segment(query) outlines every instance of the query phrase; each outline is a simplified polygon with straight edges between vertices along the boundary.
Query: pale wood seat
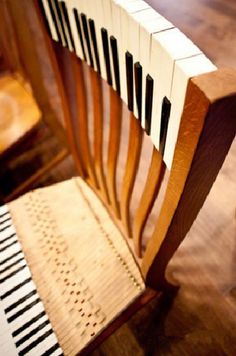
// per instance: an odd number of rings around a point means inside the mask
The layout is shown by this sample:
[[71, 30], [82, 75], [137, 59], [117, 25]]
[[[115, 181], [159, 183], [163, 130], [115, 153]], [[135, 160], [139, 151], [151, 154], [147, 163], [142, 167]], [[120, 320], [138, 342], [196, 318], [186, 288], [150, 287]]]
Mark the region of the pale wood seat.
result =
[[[176, 144], [171, 165], [167, 164], [164, 157], [165, 142], [157, 149], [144, 131], [129, 99], [127, 107], [121, 100], [119, 86], [112, 87], [109, 78], [103, 78], [98, 68], [91, 65], [92, 55], [88, 49], [91, 59], [79, 58], [73, 47], [67, 19], [65, 2], [44, 0], [43, 5], [48, 4], [45, 12], [35, 5], [35, 11], [40, 21], [61, 92], [68, 139], [79, 177], [45, 188], [35, 190], [8, 204], [16, 231], [39, 294], [63, 352], [67, 355], [74, 355], [78, 353], [88, 353], [134, 312], [162, 291], [171, 290], [172, 285], [166, 280], [165, 271], [169, 261], [187, 233], [203, 204], [229, 149], [236, 132], [236, 74], [234, 70], [226, 69], [213, 70], [201, 75], [191, 76], [192, 68], [187, 80], [181, 63], [173, 75], [173, 85], [181, 84], [182, 98], [176, 87], [177, 96], [184, 104], [177, 107], [180, 113]], [[138, 185], [138, 171], [145, 141], [151, 148], [144, 181]], [[144, 233], [155, 204], [159, 199], [159, 208], [150, 236], [144, 241]], [[135, 204], [135, 209], [131, 211], [132, 196], [137, 192], [139, 197]], [[65, 39], [53, 41], [57, 26], [62, 29], [57, 33]], [[14, 12], [22, 11], [22, 4], [14, 3]], [[176, 28], [173, 32], [178, 38], [182, 36]], [[180, 80], [183, 72], [186, 86]], [[45, 22], [49, 27], [49, 33], [46, 32]], [[132, 78], [133, 63], [129, 74]], [[122, 166], [119, 158], [125, 158]], [[190, 58], [200, 55], [191, 53]], [[127, 95], [132, 96], [134, 87]], [[121, 144], [125, 145], [125, 150], [120, 149]], [[86, 32], [86, 18], [83, 23]], [[126, 78], [120, 77], [123, 84]], [[173, 59], [167, 54], [167, 59]]]

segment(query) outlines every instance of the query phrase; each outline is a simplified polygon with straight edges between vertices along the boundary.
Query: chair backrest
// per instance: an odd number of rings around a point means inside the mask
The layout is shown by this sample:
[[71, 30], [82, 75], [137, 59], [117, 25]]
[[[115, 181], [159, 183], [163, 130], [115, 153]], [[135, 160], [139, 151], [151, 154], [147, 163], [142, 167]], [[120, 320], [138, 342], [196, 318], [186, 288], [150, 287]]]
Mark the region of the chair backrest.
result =
[[[66, 1], [42, 0], [38, 8], [38, 1], [35, 8], [44, 23], [52, 42], [48, 42], [50, 55], [56, 71], [60, 72], [61, 80], [61, 92], [65, 91], [64, 109], [69, 142], [78, 172], [97, 194], [106, 206], [112, 218], [125, 236], [133, 249], [147, 285], [154, 288], [166, 286], [165, 273], [166, 265], [190, 228], [205, 200], [229, 149], [236, 132], [236, 71], [228, 69], [216, 69], [197, 47], [169, 23], [142, 1], [93, 0], [89, 1], [71, 0]], [[156, 201], [158, 201], [158, 216], [155, 222], [155, 227], [147, 244], [143, 241], [144, 232]], [[151, 154], [144, 156], [145, 179], [137, 184], [141, 159], [147, 145], [151, 146]], [[135, 210], [130, 212], [135, 189], [138, 193], [138, 197], [135, 201]], [[127, 133], [127, 122], [130, 128]]]

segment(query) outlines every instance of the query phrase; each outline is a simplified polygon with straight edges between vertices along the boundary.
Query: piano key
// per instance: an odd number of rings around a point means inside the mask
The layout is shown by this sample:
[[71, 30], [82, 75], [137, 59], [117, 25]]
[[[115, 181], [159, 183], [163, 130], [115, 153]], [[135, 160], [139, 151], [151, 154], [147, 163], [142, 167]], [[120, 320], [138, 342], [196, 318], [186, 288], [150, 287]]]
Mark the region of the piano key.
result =
[[[41, 320], [45, 320], [45, 316], [47, 318], [46, 314], [44, 310], [40, 310], [40, 311], [35, 312], [33, 318], [31, 314], [31, 316], [26, 322], [22, 323], [19, 327], [14, 329], [12, 332], [12, 336], [13, 336], [15, 340], [17, 340], [31, 330], [36, 324], [41, 322]], [[16, 338], [19, 337], [18, 339]]]
[[16, 234], [12, 234], [8, 237], [10, 238], [8, 239], [5, 238], [2, 242], [1, 240], [0, 249], [0, 255], [1, 257], [1, 253], [7, 249], [15, 243], [19, 241], [18, 240]]
[[3, 286], [5, 282], [9, 280], [15, 276], [19, 273], [26, 268], [27, 268], [26, 262], [24, 261], [20, 262], [19, 261], [17, 268], [13, 271], [11, 273], [7, 274], [1, 278], [0, 279], [0, 284], [3, 284]]
[[5, 268], [6, 267], [10, 264], [14, 262], [22, 253], [21, 249], [20, 251], [19, 249], [18, 251], [8, 256], [3, 260], [1, 258], [0, 265], [0, 266]]
[[[158, 85], [159, 81], [157, 72], [158, 68], [156, 64], [152, 69], [151, 65], [152, 47], [151, 49], [152, 41], [152, 36], [156, 33], [169, 30], [174, 28], [173, 24], [158, 14], [157, 13], [157, 17], [149, 21], [143, 20], [140, 24], [140, 30], [139, 34], [140, 38], [140, 50], [139, 55], [140, 61], [143, 66], [143, 80], [146, 81], [146, 77], [148, 74], [152, 77], [153, 81], [154, 98], [153, 107], [157, 106], [156, 99], [156, 90], [158, 90]], [[142, 127], [145, 128], [146, 121], [145, 120], [144, 111], [143, 109], [142, 123]], [[145, 104], [145, 98], [143, 95], [143, 108]], [[141, 50], [146, 47], [146, 51]], [[155, 120], [154, 116], [152, 120]]]
[[9, 328], [9, 323], [8, 325], [1, 303], [1, 299], [0, 302], [0, 313], [1, 329], [0, 333], [1, 333], [0, 351], [0, 355], [6, 355], [17, 356], [18, 354], [15, 344], [10, 331]]
[[141, 120], [142, 114], [142, 67], [140, 63], [138, 62], [136, 62], [134, 66], [135, 88], [135, 100], [137, 108], [137, 117], [140, 121]]
[[128, 106], [128, 110], [133, 111], [133, 59], [132, 54], [131, 54], [127, 51], [125, 55], [126, 57], [126, 69], [127, 87]]
[[[38, 345], [32, 350], [32, 354], [30, 351], [29, 355], [33, 355], [32, 356], [36, 354], [39, 355], [45, 353], [49, 349], [58, 343], [57, 339], [54, 333], [55, 332], [49, 332], [48, 330], [47, 334], [45, 331], [44, 337], [44, 339], [42, 334], [42, 341], [38, 343]], [[60, 352], [62, 353], [62, 351], [60, 348]], [[57, 353], [58, 355], [58, 352]]]
[[153, 142], [158, 150], [159, 146], [162, 103], [164, 96], [170, 101], [171, 88], [174, 66], [174, 62], [179, 59], [190, 57], [201, 53], [200, 49], [191, 42], [185, 35], [175, 28], [153, 34], [151, 42], [151, 61], [149, 74], [153, 77], [154, 82], [153, 105], [153, 109], [151, 129], [151, 137]]
[[[52, 19], [53, 27], [55, 30], [57, 40], [61, 43], [60, 44], [64, 45], [64, 39], [62, 38], [61, 31], [59, 27], [59, 24], [58, 19], [56, 15], [56, 10], [53, 4], [53, 0], [49, 0], [47, 1], [48, 5], [48, 13], [50, 13], [50, 17], [47, 18], [51, 19], [50, 18]], [[46, 3], [46, 0], [44, 0], [44, 3]]]
[[83, 13], [81, 13], [81, 16], [82, 26], [85, 42], [87, 50], [89, 62], [88, 64], [93, 68], [94, 66], [94, 62], [92, 54], [90, 39], [88, 29], [87, 18], [85, 14]]
[[44, 315], [44, 320], [40, 320], [40, 323], [37, 325], [33, 325], [33, 328], [29, 331], [17, 341], [15, 339], [15, 343], [17, 347], [18, 347], [23, 344], [29, 339], [30, 339], [46, 326], [49, 325], [50, 325], [50, 323], [49, 319], [45, 316]]
[[37, 293], [36, 289], [32, 290], [28, 293], [22, 297], [20, 298], [18, 298], [18, 300], [10, 305], [6, 308], [5, 309], [5, 313], [9, 313], [15, 309], [15, 311], [17, 311], [16, 308], [18, 307], [22, 307], [24, 302], [26, 302]]
[[49, 22], [46, 11], [45, 10], [43, 3], [43, 0], [41, 0], [38, 2], [39, 6], [44, 22], [46, 28], [49, 36], [49, 37], [53, 38], [52, 33]]
[[89, 22], [89, 24], [90, 36], [92, 40], [92, 44], [95, 60], [96, 67], [95, 65], [96, 71], [100, 74], [101, 74], [101, 70], [100, 63], [99, 55], [97, 43], [97, 38], [95, 29], [94, 20], [93, 21], [90, 17]]
[[[53, 335], [53, 331], [50, 326], [45, 328], [46, 329], [44, 333], [43, 333], [37, 338], [32, 342], [30, 343], [24, 348], [19, 351], [19, 356], [24, 356], [25, 354], [32, 355], [38, 354], [38, 350], [40, 350], [42, 345], [40, 345], [44, 340], [45, 341], [52, 333]], [[54, 334], [53, 336], [53, 340], [55, 338]], [[52, 340], [48, 340], [46, 341], [50, 341]], [[41, 346], [37, 347], [39, 345]]]
[[70, 51], [74, 51], [75, 53], [75, 46], [74, 39], [72, 33], [70, 22], [69, 18], [68, 11], [65, 1], [61, 0], [60, 5], [61, 11], [63, 15], [64, 25], [66, 28], [67, 39], [69, 46]]
[[75, 17], [74, 10], [76, 8], [75, 3], [77, 3], [77, 1], [75, 0], [67, 0], [66, 3], [65, 2], [68, 18], [68, 20], [70, 28], [72, 40], [72, 47], [76, 54], [80, 59], [84, 59], [83, 51], [81, 46], [81, 42], [80, 40], [78, 31]]
[[69, 47], [67, 37], [65, 28], [64, 23], [63, 15], [61, 7], [61, 3], [57, 0], [51, 0], [53, 6], [54, 12], [58, 26], [58, 28], [60, 32], [62, 40], [62, 45], [68, 48]]
[[81, 18], [79, 13], [77, 9], [75, 8], [74, 7], [73, 11], [77, 28], [79, 38], [82, 51], [83, 55], [83, 57], [81, 56], [86, 62], [87, 60], [87, 55], [86, 53], [84, 40], [83, 35], [81, 22]]
[[47, 356], [51, 355], [56, 356], [62, 356], [63, 354], [62, 355], [62, 350], [60, 349], [60, 345], [57, 343], [55, 343], [52, 347], [43, 352], [40, 356]]
[[103, 48], [103, 52], [105, 60], [106, 72], [106, 78], [109, 85], [112, 85], [111, 67], [110, 60], [109, 48], [108, 35], [107, 30], [104, 28], [101, 29], [102, 38]]
[[9, 291], [16, 287], [23, 281], [29, 278], [31, 278], [31, 276], [30, 272], [28, 268], [23, 268], [23, 269], [18, 272], [19, 273], [14, 274], [11, 278], [7, 280], [3, 283], [1, 283], [1, 299], [3, 294], [4, 295]]
[[45, 15], [46, 21], [48, 24], [51, 36], [54, 41], [60, 41], [59, 37], [58, 36], [57, 28], [56, 28], [54, 20], [52, 16], [48, 0], [41, 0], [40, 3], [41, 4]]
[[28, 338], [24, 338], [23, 342], [19, 344], [19, 340], [17, 344], [16, 344], [18, 351], [18, 352], [22, 351], [27, 348], [30, 350], [33, 349], [36, 354], [36, 350], [31, 346], [35, 345], [36, 347], [36, 340], [40, 339], [41, 341], [37, 342], [39, 343], [43, 341], [43, 340], [41, 337], [50, 330], [52, 333], [52, 329], [50, 323], [47, 321], [46, 321], [42, 323], [40, 329], [38, 326], [38, 330], [35, 331], [37, 332], [30, 334], [32, 335]]
[[179, 60], [175, 62], [172, 84], [170, 99], [172, 107], [170, 115], [165, 147], [164, 158], [168, 168], [171, 169], [175, 146], [177, 139], [179, 128], [181, 116], [183, 110], [185, 97], [186, 93], [187, 85], [189, 78], [202, 74], [216, 70], [216, 68], [206, 56], [202, 54], [188, 58]]
[[153, 80], [151, 76], [149, 75], [147, 75], [146, 80], [146, 84], [145, 103], [145, 130], [148, 135], [150, 135], [151, 123], [152, 112], [153, 98]]
[[1, 206], [0, 207], [0, 218], [1, 218], [7, 214], [9, 214], [8, 206], [5, 204]]
[[166, 140], [168, 126], [171, 108], [171, 104], [169, 100], [165, 97], [164, 98], [162, 104], [161, 118], [160, 137], [159, 151], [163, 157], [164, 153], [164, 152]]
[[21, 249], [21, 247], [18, 241], [16, 240], [15, 239], [14, 243], [8, 244], [10, 245], [7, 249], [6, 246], [0, 251], [0, 256], [1, 260], [5, 260], [8, 256], [10, 256], [14, 253]]
[[5, 224], [7, 221], [9, 223], [11, 221], [11, 217], [9, 216], [7, 216], [7, 218], [6, 216], [4, 220], [0, 220], [0, 228], [1, 226], [1, 225]]
[[4, 240], [4, 239], [12, 234], [15, 234], [16, 232], [15, 227], [14, 229], [14, 225], [10, 225], [8, 228], [3, 230], [0, 234], [0, 241]]
[[114, 82], [113, 86], [116, 91], [117, 91], [118, 95], [120, 95], [120, 79], [119, 60], [117, 44], [117, 41], [115, 37], [111, 35], [110, 39], [110, 43], [112, 55], [113, 68], [114, 78], [113, 82]]
[[19, 266], [20, 263], [24, 263], [25, 261], [23, 254], [20, 256], [12, 262], [6, 266], [2, 269], [0, 271], [0, 278], [3, 278], [5, 275], [10, 273]]
[[0, 246], [2, 247], [5, 243], [13, 238], [13, 237], [17, 234], [13, 233], [9, 235], [7, 234], [6, 238], [4, 235], [3, 238], [0, 239]]
[[13, 292], [9, 294], [3, 298], [2, 299], [2, 304], [5, 310], [6, 309], [8, 308], [15, 303], [24, 296], [31, 292], [32, 290], [36, 290], [36, 287], [33, 281], [29, 278], [25, 280], [24, 280], [20, 283], [18, 288], [12, 291]]

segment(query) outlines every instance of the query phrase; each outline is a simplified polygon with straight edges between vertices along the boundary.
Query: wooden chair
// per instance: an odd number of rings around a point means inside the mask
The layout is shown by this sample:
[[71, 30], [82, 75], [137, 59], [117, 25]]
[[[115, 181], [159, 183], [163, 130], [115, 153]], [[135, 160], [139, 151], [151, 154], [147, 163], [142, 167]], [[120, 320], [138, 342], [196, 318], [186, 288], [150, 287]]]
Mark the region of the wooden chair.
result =
[[[0, 2], [0, 42], [2, 70], [1, 69], [0, 86], [1, 126], [0, 143], [1, 174], [5, 175], [4, 171], [14, 159], [28, 149], [37, 136], [36, 133], [41, 130], [42, 134], [42, 119], [60, 143], [62, 149], [45, 164], [32, 171], [26, 178], [15, 183], [13, 190], [2, 187], [0, 196], [4, 201], [8, 201], [18, 196], [29, 189], [36, 182], [47, 172], [53, 167], [65, 158], [68, 154], [67, 144], [62, 126], [58, 121], [58, 116], [53, 107], [48, 90], [43, 82], [43, 67], [42, 58], [45, 50], [43, 47], [31, 46], [29, 39], [31, 35], [29, 31], [37, 31], [37, 22], [31, 23], [27, 20], [30, 16], [30, 5], [28, 9], [17, 14], [10, 10], [10, 2], [5, 0]], [[37, 34], [39, 42], [40, 36], [40, 30]], [[35, 70], [35, 65], [38, 66], [39, 70]], [[41, 57], [37, 55], [41, 50]]]
[[[62, 93], [68, 139], [79, 176], [71, 180], [31, 192], [1, 208], [0, 219], [4, 219], [9, 210], [20, 242], [39, 294], [63, 352], [67, 354], [87, 354], [142, 306], [162, 291], [172, 290], [173, 286], [165, 278], [166, 266], [188, 231], [202, 206], [230, 147], [236, 128], [235, 114], [236, 110], [236, 74], [234, 70], [220, 69], [192, 78], [188, 82], [184, 105], [171, 170], [167, 169], [162, 155], [154, 146], [141, 127], [140, 122], [120, 99], [118, 85], [116, 92], [109, 82], [104, 82], [101, 75], [69, 49], [58, 42], [50, 41], [45, 29], [45, 39]], [[145, 181], [138, 185], [137, 177], [141, 156], [144, 152], [142, 144], [151, 146], [151, 158]], [[144, 240], [146, 227], [156, 200], [160, 200], [158, 216], [154, 222], [154, 229], [148, 241]], [[138, 194], [133, 213], [130, 208], [136, 190]], [[35, 11], [44, 23], [42, 12], [36, 4]], [[14, 4], [14, 11], [19, 12], [23, 2]], [[56, 343], [46, 354], [59, 350]], [[64, 27], [65, 38], [70, 39], [69, 30]], [[28, 349], [21, 345], [18, 350], [24, 354]], [[3, 220], [1, 228], [6, 230], [7, 223]], [[128, 135], [126, 131], [127, 121], [129, 125]]]

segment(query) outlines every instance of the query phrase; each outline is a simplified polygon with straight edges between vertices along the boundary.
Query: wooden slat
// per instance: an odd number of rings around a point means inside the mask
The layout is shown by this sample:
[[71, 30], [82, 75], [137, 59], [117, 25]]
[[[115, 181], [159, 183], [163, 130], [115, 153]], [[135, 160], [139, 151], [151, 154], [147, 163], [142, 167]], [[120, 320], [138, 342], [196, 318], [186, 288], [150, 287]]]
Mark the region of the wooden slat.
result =
[[116, 181], [117, 161], [119, 152], [120, 142], [120, 138], [122, 118], [122, 103], [121, 99], [114, 90], [110, 86], [109, 90], [110, 96], [110, 115], [109, 140], [108, 147], [107, 170], [107, 184], [110, 202], [114, 210], [115, 216], [120, 219], [120, 209], [118, 200], [117, 196]]
[[139, 164], [142, 144], [143, 135], [143, 131], [138, 120], [134, 116], [130, 111], [129, 117], [130, 121], [129, 136], [128, 151], [126, 161], [125, 171], [122, 183], [121, 192], [120, 209], [121, 215], [121, 219], [128, 237], [132, 237], [131, 227], [130, 222], [130, 202], [135, 180]]
[[104, 173], [103, 156], [103, 95], [102, 80], [100, 76], [91, 68], [89, 68], [91, 83], [92, 92], [93, 114], [94, 139], [94, 162], [95, 168], [99, 189], [101, 190], [104, 200], [108, 203], [109, 201], [106, 182]]
[[163, 161], [162, 156], [154, 147], [153, 149], [152, 158], [149, 169], [147, 178], [139, 204], [134, 217], [133, 230], [133, 234], [135, 251], [138, 257], [141, 257], [142, 254], [141, 249], [142, 235], [147, 219], [152, 208], [159, 191], [164, 175], [166, 167]]
[[191, 79], [188, 86], [185, 105], [171, 172], [163, 205], [152, 238], [149, 243], [143, 260], [142, 269], [147, 284], [157, 288], [162, 288], [166, 286], [165, 269], [168, 262], [188, 231], [202, 206], [224, 160], [236, 133], [236, 122], [235, 118], [236, 108], [236, 71], [224, 69]]

